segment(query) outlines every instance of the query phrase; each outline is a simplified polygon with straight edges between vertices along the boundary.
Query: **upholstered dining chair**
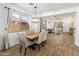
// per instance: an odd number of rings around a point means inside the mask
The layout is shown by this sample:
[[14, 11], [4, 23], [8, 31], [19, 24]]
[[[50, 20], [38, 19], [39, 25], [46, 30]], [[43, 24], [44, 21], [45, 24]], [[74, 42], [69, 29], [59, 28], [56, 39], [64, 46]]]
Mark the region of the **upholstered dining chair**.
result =
[[24, 55], [26, 55], [26, 49], [33, 44], [35, 43], [32, 42], [28, 40], [30, 39], [27, 39], [25, 34], [23, 33], [18, 33], [19, 37], [20, 47], [20, 52], [21, 54], [21, 50], [24, 49]]
[[45, 31], [44, 33], [44, 37], [43, 41], [44, 43], [47, 39], [47, 37], [48, 31]]
[[38, 40], [35, 40], [34, 42], [38, 47], [39, 51], [40, 49], [40, 47], [43, 42], [44, 36], [44, 32], [41, 32], [39, 35]]

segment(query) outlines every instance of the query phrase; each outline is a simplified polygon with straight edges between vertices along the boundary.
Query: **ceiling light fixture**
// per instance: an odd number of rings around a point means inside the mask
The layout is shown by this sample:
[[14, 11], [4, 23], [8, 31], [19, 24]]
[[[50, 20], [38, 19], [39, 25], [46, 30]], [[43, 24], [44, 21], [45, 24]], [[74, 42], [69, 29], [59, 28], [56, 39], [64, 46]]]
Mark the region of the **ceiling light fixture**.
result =
[[28, 4], [34, 6], [34, 4], [32, 3], [30, 3]]
[[35, 12], [35, 18], [36, 16], [36, 12], [37, 6], [34, 6]]
[[33, 3], [29, 3], [30, 6], [34, 6], [33, 7], [35, 10], [34, 14], [35, 12], [35, 16], [36, 18], [36, 14], [37, 10], [36, 12], [37, 6]]

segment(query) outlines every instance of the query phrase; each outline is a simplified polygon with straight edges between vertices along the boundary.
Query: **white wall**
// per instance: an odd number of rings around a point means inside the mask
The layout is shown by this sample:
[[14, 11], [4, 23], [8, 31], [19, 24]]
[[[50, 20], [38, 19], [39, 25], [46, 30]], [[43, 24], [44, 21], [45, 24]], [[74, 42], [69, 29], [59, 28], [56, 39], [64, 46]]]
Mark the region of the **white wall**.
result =
[[75, 38], [75, 42], [76, 46], [78, 46], [79, 48], [79, 8], [76, 15], [75, 27], [75, 36], [74, 34]]
[[75, 15], [71, 14], [70, 15], [62, 16], [61, 21], [62, 19], [63, 27], [63, 31], [65, 32], [69, 32], [71, 26], [72, 27], [74, 28], [75, 27], [71, 24], [74, 23], [75, 17], [72, 17]]

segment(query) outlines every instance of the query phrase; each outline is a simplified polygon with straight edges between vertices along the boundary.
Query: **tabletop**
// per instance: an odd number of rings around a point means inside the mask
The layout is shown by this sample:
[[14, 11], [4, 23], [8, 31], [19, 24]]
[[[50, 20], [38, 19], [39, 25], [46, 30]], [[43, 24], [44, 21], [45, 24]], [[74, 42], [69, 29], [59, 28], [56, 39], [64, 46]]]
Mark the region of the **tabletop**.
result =
[[41, 32], [32, 32], [28, 34], [27, 37], [27, 38], [31, 40], [35, 40], [35, 38], [38, 38], [40, 33]]

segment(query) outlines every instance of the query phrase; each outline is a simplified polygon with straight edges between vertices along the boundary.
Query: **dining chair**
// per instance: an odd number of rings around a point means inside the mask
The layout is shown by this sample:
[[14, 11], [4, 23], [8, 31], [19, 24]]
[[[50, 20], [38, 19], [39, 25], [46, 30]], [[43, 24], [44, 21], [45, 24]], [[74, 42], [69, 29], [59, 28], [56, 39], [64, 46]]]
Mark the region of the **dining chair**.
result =
[[40, 49], [40, 47], [43, 42], [44, 36], [44, 32], [41, 32], [39, 35], [38, 40], [35, 40], [34, 42], [38, 47], [39, 51]]
[[24, 50], [24, 55], [26, 55], [26, 49], [33, 44], [35, 44], [31, 41], [28, 40], [30, 39], [27, 39], [25, 34], [23, 33], [18, 33], [19, 37], [20, 47], [20, 54], [23, 48]]
[[45, 31], [44, 34], [43, 42], [45, 42], [47, 39], [48, 31]]

